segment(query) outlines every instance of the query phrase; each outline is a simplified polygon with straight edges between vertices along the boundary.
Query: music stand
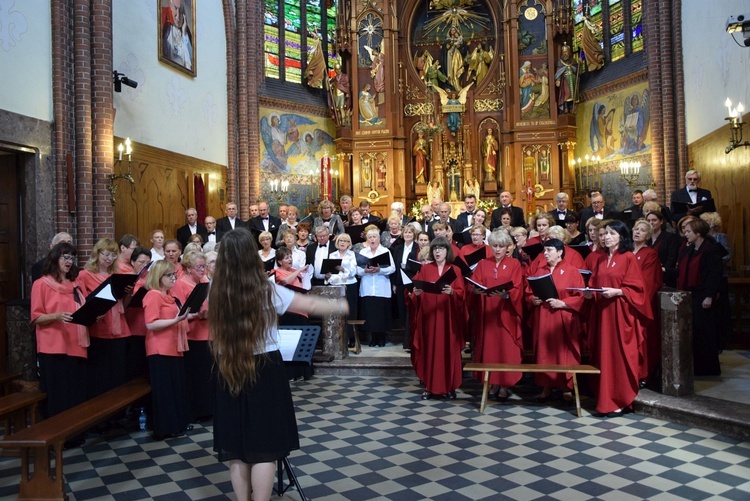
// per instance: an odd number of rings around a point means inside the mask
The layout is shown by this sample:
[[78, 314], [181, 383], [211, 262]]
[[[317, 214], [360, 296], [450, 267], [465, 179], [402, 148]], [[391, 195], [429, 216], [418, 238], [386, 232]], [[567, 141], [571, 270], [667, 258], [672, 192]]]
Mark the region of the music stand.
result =
[[[283, 326], [279, 331], [282, 348], [282, 358], [286, 364], [297, 364], [304, 363], [311, 365], [314, 352], [321, 328], [320, 326]], [[300, 485], [289, 461], [288, 457], [277, 460], [277, 486], [273, 489], [278, 496], [283, 496], [284, 493], [293, 486], [296, 488], [302, 501], [308, 501]], [[285, 339], [284, 331], [301, 331], [295, 346], [293, 346]], [[283, 474], [286, 469], [288, 484], [284, 486]]]

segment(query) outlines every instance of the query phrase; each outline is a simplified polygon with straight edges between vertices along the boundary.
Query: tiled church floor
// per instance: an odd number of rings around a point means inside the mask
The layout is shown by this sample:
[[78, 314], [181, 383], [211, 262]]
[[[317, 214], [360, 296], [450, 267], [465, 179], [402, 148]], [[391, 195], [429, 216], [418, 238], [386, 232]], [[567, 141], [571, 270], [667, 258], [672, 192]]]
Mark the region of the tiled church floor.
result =
[[[750, 499], [750, 442], [739, 442], [713, 433], [632, 414], [612, 419], [593, 418], [588, 412], [578, 419], [570, 408], [532, 403], [534, 388], [521, 388], [508, 404], [491, 403], [483, 415], [478, 412], [479, 386], [467, 379], [456, 400], [421, 400], [415, 378], [363, 376], [317, 376], [309, 381], [292, 382], [302, 447], [289, 457], [307, 498], [318, 500], [402, 500], [549, 499], [660, 500]], [[227, 467], [217, 462], [212, 450], [211, 425], [197, 426], [188, 437], [155, 443], [148, 434], [136, 431], [104, 439], [89, 439], [84, 447], [65, 452], [65, 477], [71, 499], [232, 499]], [[17, 458], [0, 458], [0, 499], [15, 499], [21, 467]], [[298, 500], [299, 494], [291, 490], [284, 498]]]

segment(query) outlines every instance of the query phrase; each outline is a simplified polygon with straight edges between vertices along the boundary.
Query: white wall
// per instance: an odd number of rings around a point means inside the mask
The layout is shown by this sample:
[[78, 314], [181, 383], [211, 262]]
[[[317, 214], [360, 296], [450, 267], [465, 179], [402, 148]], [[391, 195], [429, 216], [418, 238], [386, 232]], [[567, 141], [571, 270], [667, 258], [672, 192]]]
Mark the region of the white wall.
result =
[[[738, 46], [730, 35], [726, 33], [725, 26], [728, 16], [745, 14], [750, 20], [750, 0], [723, 0], [719, 1], [699, 0], [683, 0], [682, 24], [687, 130], [687, 142], [691, 143], [726, 124], [727, 109], [723, 106], [727, 96], [736, 104], [739, 100], [745, 105], [746, 111], [750, 110], [750, 47]], [[742, 35], [735, 34], [742, 44]]]
[[158, 45], [159, 21], [156, 0], [113, 0], [113, 67], [139, 83], [137, 90], [124, 86], [121, 93], [115, 94], [114, 103], [116, 110], [114, 134], [120, 137], [129, 137], [134, 141], [223, 165], [227, 165], [226, 46], [221, 2], [192, 0], [197, 3], [197, 28], [194, 37], [197, 54], [195, 65], [197, 74], [194, 78], [158, 61]]
[[52, 78], [51, 57], [51, 9], [49, 0], [0, 0], [0, 109], [46, 121], [52, 121], [52, 97], [51, 82]]

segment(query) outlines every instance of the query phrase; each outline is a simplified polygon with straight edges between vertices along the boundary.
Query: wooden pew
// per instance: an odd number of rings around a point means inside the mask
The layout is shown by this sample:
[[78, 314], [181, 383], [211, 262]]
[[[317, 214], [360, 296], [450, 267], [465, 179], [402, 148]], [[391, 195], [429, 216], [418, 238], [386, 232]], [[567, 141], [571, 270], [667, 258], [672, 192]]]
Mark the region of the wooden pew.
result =
[[463, 370], [473, 372], [484, 372], [484, 380], [480, 412], [483, 413], [487, 402], [489, 383], [489, 376], [490, 372], [527, 372], [538, 373], [542, 372], [563, 373], [568, 373], [572, 374], [573, 388], [575, 399], [577, 412], [577, 416], [581, 417], [580, 399], [576, 374], [601, 374], [599, 369], [590, 365], [552, 365], [530, 364], [475, 363], [471, 362], [465, 365]]
[[[91, 399], [63, 412], [3, 439], [0, 443], [1, 448], [18, 448], [21, 453], [22, 467], [19, 496], [18, 500], [43, 499], [52, 499], [61, 500], [65, 499], [63, 475], [63, 447], [66, 440], [106, 420], [140, 398], [150, 393], [151, 389], [150, 384], [143, 378], [138, 378]], [[50, 465], [50, 449], [54, 451], [55, 466], [53, 472]], [[33, 474], [29, 468], [32, 454], [34, 463]]]
[[13, 381], [22, 377], [22, 373], [7, 373], [0, 370], [0, 397], [11, 393], [10, 388]]
[[27, 427], [27, 423], [33, 426], [36, 422], [38, 404], [46, 398], [46, 394], [39, 391], [34, 391], [30, 392], [18, 392], [10, 394], [0, 398], [0, 424], [3, 424], [4, 433], [6, 437], [10, 435], [11, 421], [12, 421], [15, 433]]

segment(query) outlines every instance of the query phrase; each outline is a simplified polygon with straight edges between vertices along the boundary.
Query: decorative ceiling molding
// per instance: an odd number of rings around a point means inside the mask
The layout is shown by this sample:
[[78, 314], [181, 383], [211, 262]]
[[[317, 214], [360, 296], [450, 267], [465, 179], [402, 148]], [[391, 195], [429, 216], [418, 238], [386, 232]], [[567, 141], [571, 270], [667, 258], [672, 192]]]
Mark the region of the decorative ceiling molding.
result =
[[327, 108], [302, 104], [290, 101], [283, 100], [259, 96], [259, 105], [268, 108], [272, 108], [280, 110], [293, 111], [323, 117], [330, 118]]
[[581, 94], [581, 101], [589, 101], [604, 95], [608, 95], [637, 84], [648, 81], [648, 71], [645, 69], [630, 74], [625, 77], [615, 80], [586, 91]]

